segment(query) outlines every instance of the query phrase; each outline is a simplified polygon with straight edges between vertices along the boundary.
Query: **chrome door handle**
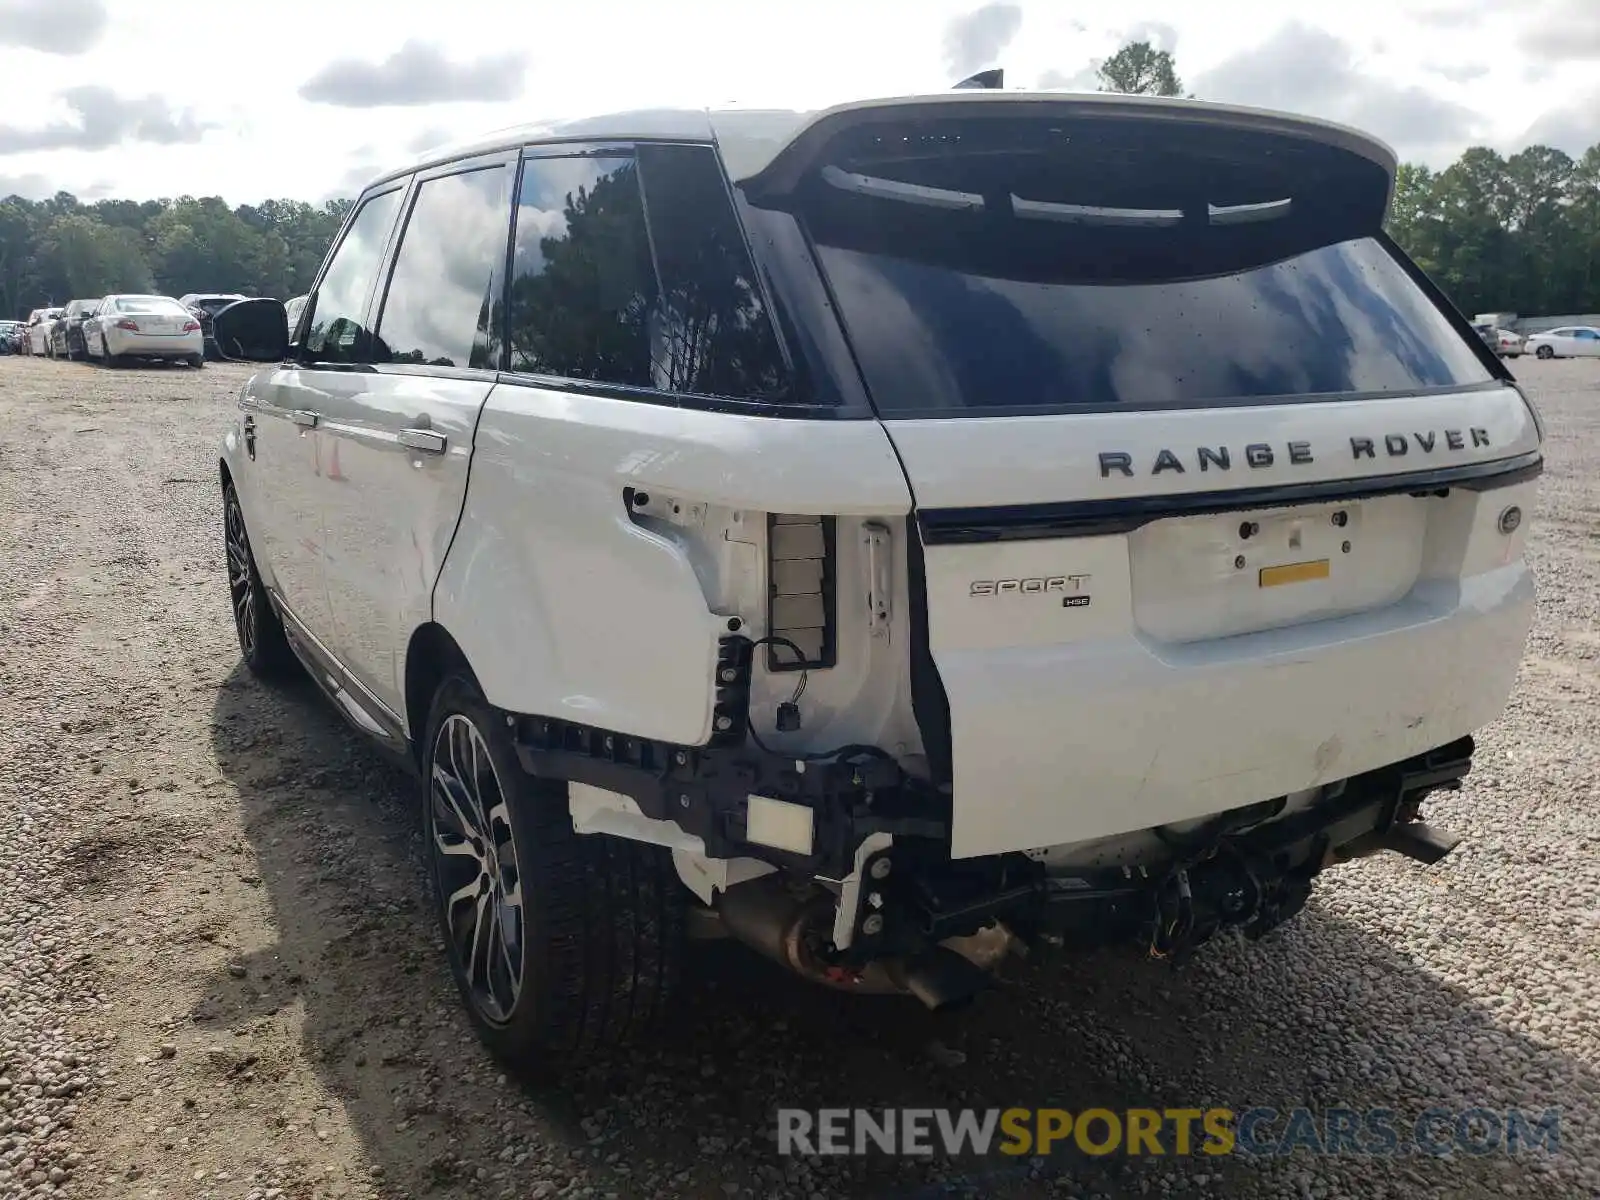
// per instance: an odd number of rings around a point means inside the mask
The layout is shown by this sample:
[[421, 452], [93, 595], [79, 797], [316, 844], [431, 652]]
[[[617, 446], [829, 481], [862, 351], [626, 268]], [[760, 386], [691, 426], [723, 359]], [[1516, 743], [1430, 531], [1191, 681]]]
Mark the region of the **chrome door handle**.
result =
[[311, 428], [317, 426], [319, 418], [317, 413], [305, 410], [296, 410], [289, 413], [290, 418], [295, 425], [306, 428]]
[[408, 428], [400, 431], [397, 438], [401, 445], [428, 453], [441, 454], [445, 452], [448, 440], [444, 435], [422, 429]]

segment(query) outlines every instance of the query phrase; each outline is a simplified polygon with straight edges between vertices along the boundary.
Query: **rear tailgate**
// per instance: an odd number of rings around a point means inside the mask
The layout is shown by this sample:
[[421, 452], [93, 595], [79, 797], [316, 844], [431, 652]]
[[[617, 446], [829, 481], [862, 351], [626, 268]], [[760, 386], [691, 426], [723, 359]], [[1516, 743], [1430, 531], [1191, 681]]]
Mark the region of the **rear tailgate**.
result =
[[745, 188], [753, 200], [802, 214], [877, 408], [905, 466], [922, 532], [928, 645], [948, 697], [957, 857], [1060, 844], [1181, 821], [1335, 781], [1446, 743], [1491, 721], [1505, 703], [1531, 618], [1532, 589], [1512, 508], [1530, 512], [1541, 439], [1532, 411], [1470, 328], [1381, 236], [1393, 158], [1346, 130], [1247, 113], [1182, 106], [991, 98], [856, 110], [818, 122]]

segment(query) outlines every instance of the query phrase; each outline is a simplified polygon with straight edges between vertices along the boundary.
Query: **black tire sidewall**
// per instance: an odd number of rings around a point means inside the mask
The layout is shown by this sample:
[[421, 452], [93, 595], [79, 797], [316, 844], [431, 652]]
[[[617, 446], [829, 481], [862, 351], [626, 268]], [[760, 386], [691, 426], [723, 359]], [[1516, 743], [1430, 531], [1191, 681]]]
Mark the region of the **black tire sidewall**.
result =
[[230, 483], [224, 488], [224, 535], [226, 539], [226, 522], [229, 509], [236, 509], [244, 532], [249, 574], [249, 585], [254, 595], [253, 615], [254, 627], [253, 649], [247, 650], [233, 610], [231, 584], [229, 588], [229, 613], [234, 625], [241, 657], [251, 672], [264, 679], [281, 679], [292, 673], [297, 662], [289, 646], [254, 558], [254, 549], [235, 486]]
[[[443, 682], [435, 694], [419, 759], [421, 779], [420, 815], [430, 897], [452, 975], [472, 1024], [493, 1055], [521, 1071], [556, 1065], [553, 1050], [544, 1033], [547, 1005], [542, 993], [551, 980], [537, 968], [542, 889], [549, 883], [539, 875], [538, 856], [540, 832], [535, 815], [536, 806], [558, 806], [561, 819], [567, 820], [564, 785], [531, 779], [522, 769], [504, 725], [504, 717], [489, 705], [474, 677], [464, 668], [457, 668]], [[443, 909], [445, 894], [432, 841], [432, 765], [435, 743], [446, 720], [454, 714], [466, 717], [483, 737], [507, 807], [523, 898], [523, 955], [521, 988], [514, 1007], [504, 1023], [489, 1020], [475, 1003]]]

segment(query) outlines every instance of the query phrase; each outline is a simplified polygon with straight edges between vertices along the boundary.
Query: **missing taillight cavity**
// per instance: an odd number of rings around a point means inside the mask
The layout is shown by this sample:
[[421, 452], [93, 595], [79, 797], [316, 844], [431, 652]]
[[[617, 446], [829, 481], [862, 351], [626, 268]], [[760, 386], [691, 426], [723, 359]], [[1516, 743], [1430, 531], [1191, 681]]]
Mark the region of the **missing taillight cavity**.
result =
[[829, 517], [774, 514], [768, 517], [769, 594], [768, 635], [790, 643], [802, 653], [798, 660], [793, 648], [780, 644], [767, 647], [767, 670], [777, 672], [832, 667], [835, 662], [835, 522]]

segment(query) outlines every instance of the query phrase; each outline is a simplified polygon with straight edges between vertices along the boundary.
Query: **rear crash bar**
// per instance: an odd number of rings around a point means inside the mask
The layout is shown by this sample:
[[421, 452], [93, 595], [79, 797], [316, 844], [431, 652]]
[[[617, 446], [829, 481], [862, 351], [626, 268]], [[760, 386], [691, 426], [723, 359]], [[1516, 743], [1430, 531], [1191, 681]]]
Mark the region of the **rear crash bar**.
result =
[[938, 856], [948, 853], [950, 801], [931, 785], [905, 773], [888, 753], [869, 747], [851, 747], [829, 761], [810, 761], [765, 751], [747, 742], [749, 677], [754, 642], [734, 634], [721, 639], [711, 740], [704, 746], [685, 746], [648, 740], [549, 718], [510, 716], [519, 762], [530, 775], [586, 784], [630, 797], [647, 818], [671, 821], [704, 843], [706, 855], [716, 858], [754, 857], [805, 877], [842, 878], [852, 870], [857, 847], [873, 832], [921, 844]]
[[[1082, 949], [1131, 941], [1175, 965], [1220, 931], [1234, 926], [1252, 940], [1270, 932], [1302, 909], [1317, 874], [1333, 862], [1389, 848], [1428, 864], [1441, 860], [1457, 841], [1416, 819], [1421, 800], [1435, 790], [1456, 788], [1470, 769], [1473, 739], [1467, 737], [1410, 760], [1351, 778], [1314, 806], [1277, 818], [1281, 800], [1223, 814], [1177, 846], [1166, 863], [1142, 867], [1053, 874], [1023, 854], [957, 862], [920, 859], [917, 847], [895, 846], [865, 863], [868, 892], [848, 952], [830, 959], [818, 938], [807, 953], [836, 974], [896, 963], [900, 973], [927, 966], [929, 949], [972, 937], [996, 924], [1025, 943], [1043, 940]], [[969, 971], [943, 975], [952, 988], [974, 977]], [[723, 899], [734, 900], [745, 885], [738, 885]], [[893, 862], [880, 867], [875, 858], [893, 855]]]
[[911, 994], [933, 1009], [967, 1000], [991, 982], [996, 938], [1002, 954], [1014, 939], [1089, 947], [1132, 941], [1176, 965], [1221, 930], [1236, 926], [1250, 939], [1265, 935], [1303, 908], [1315, 876], [1332, 861], [1389, 848], [1430, 864], [1447, 855], [1455, 840], [1414, 819], [1421, 800], [1434, 789], [1455, 787], [1470, 768], [1472, 740], [1466, 738], [1413, 760], [1348, 780], [1337, 795], [1275, 821], [1282, 802], [1270, 802], [1223, 815], [1174, 849], [1172, 860], [1154, 867], [1109, 869], [1056, 875], [1022, 854], [959, 862], [924, 858], [914, 847], [895, 845], [865, 859], [862, 872], [866, 899], [847, 952], [833, 945], [834, 899], [830, 893], [772, 875], [736, 885], [717, 898], [723, 930], [810, 981], [850, 992]]

